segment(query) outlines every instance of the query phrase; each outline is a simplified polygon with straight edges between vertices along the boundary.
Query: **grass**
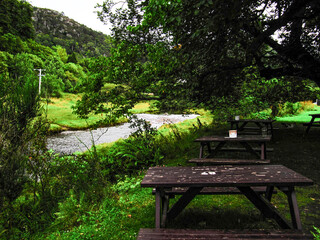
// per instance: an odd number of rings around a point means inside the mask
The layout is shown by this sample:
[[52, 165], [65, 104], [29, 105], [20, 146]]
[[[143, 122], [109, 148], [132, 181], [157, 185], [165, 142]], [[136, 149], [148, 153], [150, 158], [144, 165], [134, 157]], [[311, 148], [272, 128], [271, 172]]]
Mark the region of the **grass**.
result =
[[310, 102], [304, 102], [302, 108], [306, 110], [301, 111], [298, 115], [292, 116], [277, 117], [276, 119], [278, 122], [291, 123], [305, 123], [310, 122], [311, 118], [311, 116], [309, 116], [309, 114], [320, 113], [320, 106], [317, 106]]
[[[106, 199], [104, 203], [95, 209], [85, 214], [79, 219], [80, 225], [68, 230], [59, 230], [42, 234], [38, 238], [57, 239], [135, 239], [140, 228], [154, 228], [154, 197], [151, 193], [152, 189], [141, 188], [139, 184], [147, 170], [143, 170], [135, 176], [127, 177], [111, 187], [115, 195], [110, 199]], [[303, 229], [307, 231], [314, 231], [313, 226], [320, 228], [320, 164], [319, 160], [320, 152], [319, 142], [320, 138], [320, 129], [311, 129], [308, 135], [304, 135], [305, 129], [301, 124], [296, 124], [291, 128], [287, 128], [279, 122], [275, 124], [274, 137], [268, 146], [275, 149], [268, 156], [273, 164], [282, 164], [312, 179], [315, 184], [309, 187], [297, 187], [296, 191]], [[240, 195], [230, 196], [197, 196], [176, 219], [168, 224], [168, 228], [193, 228], [232, 229], [279, 229], [278, 225], [272, 220], [263, 218], [258, 210], [244, 197]], [[190, 144], [182, 150], [175, 146], [167, 146], [176, 149], [165, 158], [164, 166], [188, 165], [187, 160], [198, 156], [199, 150], [199, 143], [194, 143], [190, 137]], [[273, 196], [272, 201], [280, 212], [289, 219], [286, 195], [279, 192]], [[203, 126], [200, 135], [207, 135], [227, 132], [229, 126], [225, 123], [218, 126]], [[195, 119], [178, 124], [178, 129], [185, 129], [198, 124]], [[201, 116], [201, 122], [210, 121], [210, 115]], [[161, 127], [164, 135], [168, 134], [172, 129]], [[172, 199], [172, 204], [178, 199]]]
[[[50, 123], [50, 131], [57, 132], [65, 130], [73, 130], [86, 129], [97, 122], [103, 119], [103, 115], [90, 115], [88, 119], [82, 119], [78, 117], [73, 112], [72, 106], [74, 106], [77, 101], [81, 99], [81, 95], [77, 95], [68, 93], [64, 93], [63, 97], [59, 98], [51, 98], [47, 106], [44, 102], [44, 107], [47, 111], [47, 117]], [[153, 101], [147, 101], [149, 102], [144, 102], [136, 104], [136, 106], [132, 109], [132, 113], [150, 112], [155, 110], [153, 106]], [[118, 119], [117, 123], [122, 123], [128, 120], [124, 118], [120, 118], [122, 119]]]
[[44, 106], [47, 111], [47, 117], [51, 125], [50, 127], [50, 131], [58, 131], [70, 129], [83, 129], [88, 127], [88, 125], [92, 124], [102, 119], [102, 116], [91, 116], [86, 120], [78, 118], [75, 114], [72, 113], [72, 108], [81, 97], [80, 95], [77, 95], [65, 93], [62, 98], [51, 98], [49, 104]]

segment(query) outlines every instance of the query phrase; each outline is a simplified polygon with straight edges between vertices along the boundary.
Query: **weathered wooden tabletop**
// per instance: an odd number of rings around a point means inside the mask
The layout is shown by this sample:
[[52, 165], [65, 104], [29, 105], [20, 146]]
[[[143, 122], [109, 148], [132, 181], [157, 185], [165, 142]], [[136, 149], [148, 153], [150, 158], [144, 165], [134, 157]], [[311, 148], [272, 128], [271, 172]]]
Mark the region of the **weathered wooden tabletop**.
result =
[[286, 167], [281, 165], [247, 165], [243, 166], [208, 166], [186, 167], [150, 167], [141, 183], [141, 187], [220, 187], [259, 186], [301, 186], [312, 185], [313, 181]]
[[[305, 186], [312, 185], [313, 181], [290, 169], [281, 165], [256, 165], [234, 166], [223, 166], [218, 166], [179, 167], [150, 167], [141, 183], [141, 187], [151, 187], [155, 188], [155, 225], [157, 229], [165, 225], [167, 219], [174, 219], [192, 200], [195, 196], [199, 194], [204, 187], [236, 187], [258, 208], [265, 217], [273, 218], [282, 228], [295, 228], [301, 230], [302, 228], [294, 186]], [[267, 192], [272, 192], [274, 187], [278, 188], [287, 195], [292, 224], [289, 223], [286, 218], [282, 216], [272, 204], [271, 197], [264, 197], [254, 191], [253, 186], [267, 186]], [[165, 190], [173, 187], [187, 187], [188, 189], [170, 209], [169, 207], [169, 198]]]

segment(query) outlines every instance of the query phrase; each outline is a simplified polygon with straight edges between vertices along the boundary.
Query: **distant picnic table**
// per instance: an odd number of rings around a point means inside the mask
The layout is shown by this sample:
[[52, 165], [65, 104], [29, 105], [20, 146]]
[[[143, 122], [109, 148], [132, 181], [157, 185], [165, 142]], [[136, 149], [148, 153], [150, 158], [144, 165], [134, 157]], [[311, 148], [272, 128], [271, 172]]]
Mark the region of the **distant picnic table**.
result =
[[304, 123], [303, 126], [307, 126], [306, 131], [306, 133], [307, 135], [311, 127], [320, 127], [320, 121], [316, 121], [317, 118], [320, 118], [320, 113], [316, 113], [318, 114], [310, 114], [308, 115], [312, 117], [309, 123]]
[[[245, 131], [250, 131], [255, 134], [261, 134], [262, 128], [265, 127], [267, 131], [268, 134], [273, 135], [273, 122], [275, 122], [275, 120], [269, 119], [240, 119], [238, 120], [232, 119], [227, 121], [230, 123], [230, 128], [238, 131], [242, 131], [247, 130]], [[252, 125], [253, 124], [256, 126], [249, 126], [247, 125]]]
[[[265, 160], [267, 152], [266, 143], [271, 141], [271, 135], [264, 136], [260, 135], [242, 135], [235, 138], [231, 138], [227, 136], [219, 135], [215, 135], [211, 136], [207, 136], [201, 137], [194, 141], [200, 143], [200, 147], [199, 158], [212, 158], [217, 152], [222, 151], [246, 151], [250, 153], [258, 159]], [[237, 143], [243, 148], [227, 148], [223, 146], [231, 143]], [[208, 149], [209, 155], [204, 157], [204, 149], [205, 145]], [[216, 146], [211, 146], [211, 143], [216, 143]], [[255, 143], [259, 148], [254, 147]]]
[[[203, 189], [208, 187], [223, 188], [227, 187], [236, 188], [254, 204], [261, 212], [265, 217], [274, 219], [282, 229], [302, 229], [302, 228], [295, 191], [295, 186], [305, 186], [312, 185], [313, 181], [290, 169], [281, 165], [253, 165], [231, 166], [221, 166], [173, 167], [150, 167], [141, 183], [141, 187], [146, 187], [155, 188], [155, 227], [158, 229], [165, 226], [167, 220], [173, 219], [180, 214], [183, 209], [191, 202], [194, 197], [201, 193]], [[272, 191], [276, 187], [287, 195], [289, 209], [291, 216], [291, 224], [278, 212], [276, 208], [271, 202], [271, 195], [265, 197], [255, 191], [254, 187], [266, 187]], [[176, 187], [186, 188], [177, 202], [170, 208], [168, 191]]]

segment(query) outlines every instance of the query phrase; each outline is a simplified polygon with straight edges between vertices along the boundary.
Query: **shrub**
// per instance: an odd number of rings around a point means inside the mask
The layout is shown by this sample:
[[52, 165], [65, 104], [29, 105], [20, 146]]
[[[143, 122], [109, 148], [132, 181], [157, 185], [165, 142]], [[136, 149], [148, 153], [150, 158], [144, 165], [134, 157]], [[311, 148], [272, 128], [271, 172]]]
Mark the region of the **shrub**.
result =
[[280, 117], [297, 115], [299, 113], [303, 111], [310, 111], [314, 109], [314, 104], [310, 102], [299, 102], [293, 103], [289, 102], [286, 102], [278, 107], [279, 111], [277, 115], [278, 116]]
[[283, 105], [279, 105], [279, 111], [277, 115], [278, 116], [289, 116], [298, 114], [299, 112], [302, 108], [302, 106], [300, 102], [293, 103], [289, 102], [285, 102]]
[[[31, 61], [27, 61], [24, 54], [18, 54], [15, 59], [17, 60], [13, 68], [10, 69], [9, 74], [0, 74], [0, 168], [0, 217], [3, 222], [4, 234], [10, 236], [19, 226], [20, 218], [16, 219], [17, 215], [14, 205], [17, 200], [24, 190], [25, 184], [29, 182], [31, 173], [27, 172], [28, 156], [32, 151], [40, 151], [41, 139], [41, 131], [42, 121], [39, 117], [40, 109], [40, 105], [38, 93], [38, 85], [33, 72], [33, 66]], [[24, 65], [20, 60], [25, 59]], [[20, 75], [22, 71], [23, 75]]]

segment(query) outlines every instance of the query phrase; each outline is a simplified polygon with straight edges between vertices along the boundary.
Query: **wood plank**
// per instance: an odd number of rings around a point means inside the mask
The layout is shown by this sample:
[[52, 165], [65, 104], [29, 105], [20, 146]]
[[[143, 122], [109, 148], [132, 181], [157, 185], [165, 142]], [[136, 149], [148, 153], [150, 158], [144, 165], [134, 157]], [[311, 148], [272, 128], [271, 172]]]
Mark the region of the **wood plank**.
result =
[[234, 159], [216, 158], [197, 158], [195, 159], [190, 159], [188, 162], [190, 163], [203, 164], [207, 164], [226, 165], [232, 165], [249, 164], [266, 164], [270, 163], [270, 160], [251, 159]]
[[179, 167], [150, 167], [141, 183], [141, 187], [227, 187], [250, 186], [305, 186], [312, 185], [313, 181], [286, 167], [281, 165], [266, 165], [231, 165], [211, 166]]
[[314, 124], [306, 123], [302, 125], [304, 126], [308, 126], [319, 127], [320, 125], [320, 124]]
[[249, 126], [251, 127], [243, 127], [243, 130], [253, 130], [258, 131], [256, 130], [261, 130], [261, 128], [259, 127], [253, 127]]
[[229, 119], [231, 120], [228, 120], [228, 122], [233, 123], [241, 123], [245, 122], [252, 123], [265, 123], [270, 124], [276, 121], [277, 120], [261, 119], [241, 119], [237, 120], [233, 119]]
[[[227, 195], [242, 194], [240, 190], [238, 188], [234, 187], [206, 187], [202, 189], [198, 195]], [[164, 191], [166, 195], [167, 194], [172, 196], [177, 195], [181, 195], [185, 193], [188, 188], [177, 187], [175, 188], [169, 189]], [[262, 194], [266, 193], [267, 189], [268, 188], [261, 186], [263, 187], [253, 187], [252, 189], [256, 192], [260, 194]], [[153, 189], [152, 194], [155, 194], [155, 189]], [[275, 190], [272, 192], [273, 194], [277, 193]]]
[[[234, 147], [224, 147], [226, 148], [221, 148], [220, 151], [230, 151], [243, 152], [241, 151], [245, 152], [248, 151], [244, 148]], [[251, 148], [255, 151], [260, 152], [261, 150], [261, 148], [259, 148], [253, 147], [255, 148]], [[269, 152], [273, 152], [274, 150], [274, 148], [267, 148], [266, 150]]]
[[258, 135], [242, 135], [235, 138], [230, 138], [226, 136], [203, 136], [193, 141], [197, 142], [264, 142], [271, 141], [271, 137], [270, 135], [266, 136]]
[[280, 240], [297, 239], [313, 239], [313, 236], [309, 233], [296, 230], [225, 230], [203, 229], [149, 229], [141, 228], [138, 235], [137, 240], [151, 240], [184, 239], [188, 240], [191, 239], [198, 239], [202, 240], [207, 239], [212, 240], [225, 239], [229, 240], [242, 239], [257, 239], [261, 240], [266, 239]]

